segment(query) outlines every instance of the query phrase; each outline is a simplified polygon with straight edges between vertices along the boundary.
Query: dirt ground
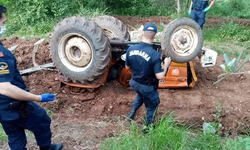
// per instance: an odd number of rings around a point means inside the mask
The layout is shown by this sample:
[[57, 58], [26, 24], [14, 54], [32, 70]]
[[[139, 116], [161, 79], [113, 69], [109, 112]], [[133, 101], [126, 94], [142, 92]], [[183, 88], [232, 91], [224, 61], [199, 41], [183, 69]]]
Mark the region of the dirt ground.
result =
[[[58, 142], [63, 141], [65, 150], [82, 150], [99, 149], [102, 140], [107, 137], [114, 136], [117, 131], [126, 130], [124, 123], [125, 117], [128, 113], [131, 107], [132, 102], [135, 96], [135, 92], [131, 89], [122, 87], [117, 80], [109, 81], [99, 88], [92, 92], [85, 89], [75, 88], [71, 88], [67, 86], [61, 87], [61, 83], [55, 76], [59, 73], [55, 70], [44, 70], [22, 76], [23, 78], [32, 93], [38, 94], [47, 93], [52, 93], [56, 94], [56, 100], [52, 102], [39, 104], [51, 112], [53, 111], [51, 128], [53, 133], [53, 142]], [[205, 121], [217, 121], [221, 119], [223, 135], [230, 135], [235, 136], [249, 130], [250, 122], [250, 74], [236, 75], [228, 78], [217, 85], [212, 85], [216, 80], [218, 75], [222, 73], [219, 65], [223, 63], [223, 57], [218, 55], [216, 66], [206, 68], [202, 68], [198, 58], [194, 60], [196, 73], [198, 80], [193, 88], [173, 89], [159, 89], [160, 97], [161, 101], [157, 117], [173, 111], [179, 122], [201, 128], [202, 123]], [[26, 69], [32, 66], [32, 55], [33, 45], [38, 39], [30, 41], [17, 38], [3, 39], [3, 44], [8, 48], [19, 43], [19, 45], [15, 52], [19, 69], [20, 70]], [[164, 23], [168, 23], [171, 19], [167, 17], [151, 17], [147, 18], [131, 17], [122, 17], [116, 16], [131, 28], [135, 28], [139, 25], [147, 22]], [[49, 53], [49, 44], [46, 40], [40, 46], [36, 57], [38, 64], [43, 64], [52, 62]], [[230, 20], [221, 18], [208, 18], [206, 26], [213, 26]], [[142, 123], [144, 112], [144, 107], [141, 107], [135, 119], [138, 124]], [[29, 137], [28, 148], [33, 149], [38, 149], [35, 143], [34, 137]], [[234, 20], [234, 21], [241, 24], [249, 26], [250, 21], [242, 19]], [[8, 149], [7, 141], [0, 143], [0, 149]], [[243, 69], [250, 70], [250, 62]]]
[[[139, 26], [138, 25], [144, 24], [148, 22], [154, 22], [157, 24], [163, 23], [166, 24], [170, 22], [171, 21], [171, 17], [159, 16], [144, 17], [120, 16], [113, 16], [119, 19], [128, 26], [128, 29], [132, 30], [136, 29], [134, 28]], [[209, 27], [216, 27], [224, 23], [228, 23], [231, 22], [239, 24], [246, 26], [250, 26], [250, 20], [248, 19], [243, 19], [235, 18], [229, 19], [229, 18], [211, 17], [207, 17], [206, 19], [206, 23], [204, 24], [204, 28]]]

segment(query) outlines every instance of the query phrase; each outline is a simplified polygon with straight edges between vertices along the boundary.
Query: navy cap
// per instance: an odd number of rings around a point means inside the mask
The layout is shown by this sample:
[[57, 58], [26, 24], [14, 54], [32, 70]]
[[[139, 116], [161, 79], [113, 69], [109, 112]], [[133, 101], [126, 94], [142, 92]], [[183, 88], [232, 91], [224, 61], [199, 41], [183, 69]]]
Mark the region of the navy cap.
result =
[[157, 33], [157, 26], [153, 23], [148, 23], [144, 26], [143, 31], [151, 31]]

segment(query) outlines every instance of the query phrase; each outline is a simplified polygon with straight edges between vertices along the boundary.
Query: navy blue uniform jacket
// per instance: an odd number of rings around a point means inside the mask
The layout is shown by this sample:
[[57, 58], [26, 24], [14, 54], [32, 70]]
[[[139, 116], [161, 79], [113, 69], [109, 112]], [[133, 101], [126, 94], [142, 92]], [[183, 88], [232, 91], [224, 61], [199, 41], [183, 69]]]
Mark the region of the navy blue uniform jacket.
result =
[[126, 54], [126, 65], [129, 66], [132, 71], [132, 78], [133, 80], [142, 84], [153, 85], [156, 78], [155, 74], [158, 73], [163, 72], [163, 70], [161, 66], [161, 57], [160, 53], [153, 49], [152, 45], [147, 43], [141, 42], [139, 44], [130, 46]]

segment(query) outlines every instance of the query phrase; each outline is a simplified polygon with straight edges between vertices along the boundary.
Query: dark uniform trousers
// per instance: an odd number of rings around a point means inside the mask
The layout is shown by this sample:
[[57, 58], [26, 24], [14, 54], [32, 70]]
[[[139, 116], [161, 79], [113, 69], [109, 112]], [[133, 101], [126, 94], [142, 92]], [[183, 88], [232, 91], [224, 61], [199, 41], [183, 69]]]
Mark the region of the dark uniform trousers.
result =
[[192, 19], [198, 23], [201, 28], [202, 29], [205, 22], [205, 20], [206, 12], [204, 12], [201, 10], [194, 10], [196, 9], [192, 10], [191, 16], [191, 20]]
[[29, 101], [27, 107], [27, 109], [29, 113], [25, 116], [21, 116], [19, 111], [10, 109], [5, 110], [4, 109], [5, 113], [1, 113], [0, 121], [6, 134], [8, 135], [8, 140], [11, 150], [26, 150], [26, 146], [27, 142], [25, 133], [25, 129], [29, 130], [34, 133], [37, 143], [40, 147], [49, 147], [51, 143], [51, 132], [50, 128], [51, 120], [49, 116], [47, 114], [44, 108], [40, 107], [40, 106], [33, 102]]
[[206, 12], [203, 12], [203, 11], [208, 5], [208, 1], [206, 0], [192, 0], [193, 2], [191, 17], [191, 18], [199, 24], [201, 28], [202, 29], [205, 22], [205, 20]]
[[145, 117], [146, 122], [148, 125], [152, 123], [153, 123], [154, 119], [155, 113], [160, 102], [159, 95], [159, 94], [157, 90], [154, 85], [151, 85], [141, 84], [131, 79], [129, 84], [137, 93], [137, 95], [135, 99], [132, 104], [132, 110], [137, 111], [144, 102], [146, 109], [146, 119]]

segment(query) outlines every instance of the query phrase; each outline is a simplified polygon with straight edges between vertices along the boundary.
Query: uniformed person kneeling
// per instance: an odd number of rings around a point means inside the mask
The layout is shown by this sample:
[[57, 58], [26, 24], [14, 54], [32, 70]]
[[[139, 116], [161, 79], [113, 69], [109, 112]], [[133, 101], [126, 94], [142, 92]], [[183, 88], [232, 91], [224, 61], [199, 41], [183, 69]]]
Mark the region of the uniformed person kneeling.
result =
[[[46, 93], [41, 95], [36, 95], [29, 92], [17, 68], [16, 64], [16, 60], [10, 51], [3, 47], [2, 43], [0, 43], [0, 121], [6, 134], [8, 135], [8, 140], [9, 146], [11, 150], [27, 150], [26, 145], [27, 141], [25, 133], [25, 129], [29, 130], [34, 133], [37, 143], [41, 150], [61, 150], [63, 146], [63, 143], [55, 144], [51, 144], [51, 132], [50, 128], [51, 120], [44, 109], [32, 101], [41, 102], [45, 102], [52, 101], [55, 99], [55, 95]], [[2, 36], [5, 30], [5, 23], [7, 19], [5, 15], [6, 9], [4, 6], [0, 5], [0, 36]]]
[[166, 57], [164, 61], [164, 68], [161, 67], [161, 54], [155, 50], [152, 46], [153, 41], [155, 36], [157, 32], [157, 26], [153, 23], [149, 23], [144, 26], [142, 34], [142, 40], [139, 44], [130, 46], [126, 54], [126, 68], [131, 69], [132, 73], [132, 78], [129, 83], [132, 88], [138, 93], [132, 105], [132, 109], [128, 116], [128, 120], [132, 120], [134, 117], [136, 112], [144, 102], [147, 111], [145, 120], [147, 127], [153, 124], [154, 116], [157, 108], [160, 102], [158, 90], [159, 79], [163, 79], [166, 75], [167, 69], [172, 59]]

